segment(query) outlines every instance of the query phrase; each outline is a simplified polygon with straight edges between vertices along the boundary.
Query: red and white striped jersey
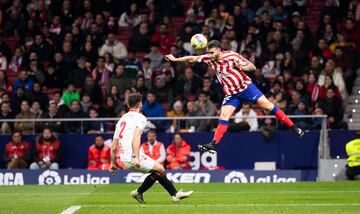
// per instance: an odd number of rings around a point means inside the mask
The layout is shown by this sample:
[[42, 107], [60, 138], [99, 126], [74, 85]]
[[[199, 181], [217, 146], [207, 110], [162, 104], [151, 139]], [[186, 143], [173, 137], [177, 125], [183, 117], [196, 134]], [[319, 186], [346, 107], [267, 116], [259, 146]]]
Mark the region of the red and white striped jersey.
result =
[[197, 60], [199, 62], [203, 62], [207, 64], [215, 71], [218, 79], [222, 85], [225, 95], [232, 95], [237, 94], [245, 90], [251, 82], [251, 79], [243, 72], [245, 71], [240, 70], [239, 66], [246, 64], [248, 60], [237, 53], [232, 51], [222, 51], [223, 57], [216, 61], [211, 61], [209, 56], [206, 54], [200, 56]]

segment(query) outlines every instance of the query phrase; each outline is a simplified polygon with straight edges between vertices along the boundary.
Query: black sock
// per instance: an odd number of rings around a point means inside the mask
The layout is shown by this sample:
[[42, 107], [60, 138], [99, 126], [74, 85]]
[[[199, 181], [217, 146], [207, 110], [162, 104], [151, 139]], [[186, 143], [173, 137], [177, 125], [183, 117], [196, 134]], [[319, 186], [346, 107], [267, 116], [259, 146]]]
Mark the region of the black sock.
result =
[[171, 196], [174, 196], [177, 192], [177, 191], [171, 181], [169, 180], [168, 179], [164, 173], [163, 175], [159, 176], [158, 181], [168, 192]]
[[159, 175], [155, 173], [151, 173], [151, 174], [147, 176], [142, 184], [137, 190], [138, 193], [142, 194], [146, 191], [158, 180], [159, 176]]

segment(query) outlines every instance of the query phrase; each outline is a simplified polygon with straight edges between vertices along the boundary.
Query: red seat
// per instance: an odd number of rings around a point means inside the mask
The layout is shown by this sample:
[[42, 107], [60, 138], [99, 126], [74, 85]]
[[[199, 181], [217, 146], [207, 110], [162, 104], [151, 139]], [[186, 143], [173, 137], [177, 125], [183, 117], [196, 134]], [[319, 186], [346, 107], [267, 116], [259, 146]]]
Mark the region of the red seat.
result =
[[136, 55], [136, 57], [140, 59], [141, 60], [143, 60], [145, 55], [148, 53], [146, 52], [137, 52]]
[[165, 114], [166, 113], [170, 110], [170, 104], [168, 103], [163, 103], [162, 106], [164, 110]]
[[16, 36], [12, 37], [4, 37], [3, 39], [4, 43], [8, 45], [12, 54], [13, 54], [19, 42], [20, 38]]

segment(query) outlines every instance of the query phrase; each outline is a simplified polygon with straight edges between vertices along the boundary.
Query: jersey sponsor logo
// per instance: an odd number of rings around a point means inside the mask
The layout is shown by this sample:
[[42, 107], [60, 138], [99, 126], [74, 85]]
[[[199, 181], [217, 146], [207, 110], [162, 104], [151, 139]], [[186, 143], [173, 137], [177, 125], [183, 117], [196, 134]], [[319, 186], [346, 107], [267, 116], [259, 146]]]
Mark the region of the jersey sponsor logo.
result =
[[294, 177], [281, 177], [279, 176], [275, 173], [271, 175], [263, 176], [259, 176], [257, 177], [253, 175], [248, 175], [248, 176], [244, 173], [240, 171], [232, 171], [226, 175], [224, 179], [225, 184], [226, 183], [280, 183], [295, 182], [298, 180]]
[[0, 173], [0, 185], [24, 185], [24, 180], [23, 173], [16, 173], [10, 172], [6, 172], [4, 173]]
[[45, 171], [39, 175], [38, 180], [39, 185], [57, 185], [61, 184], [68, 185], [89, 184], [110, 184], [110, 179], [108, 176], [102, 177], [97, 176], [93, 176], [89, 173], [76, 176], [65, 175], [61, 176], [60, 175], [57, 171], [51, 170], [47, 170]]

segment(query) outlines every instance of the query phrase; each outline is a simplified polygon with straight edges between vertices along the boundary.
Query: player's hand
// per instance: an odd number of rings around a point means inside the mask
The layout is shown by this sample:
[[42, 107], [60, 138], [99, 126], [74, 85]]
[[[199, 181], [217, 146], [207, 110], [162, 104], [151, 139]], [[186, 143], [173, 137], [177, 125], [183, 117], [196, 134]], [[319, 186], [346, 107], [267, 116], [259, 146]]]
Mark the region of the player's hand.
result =
[[140, 168], [140, 163], [138, 158], [135, 158], [133, 163], [135, 168], [138, 169]]
[[114, 174], [117, 169], [117, 166], [112, 164], [111, 163], [109, 170], [110, 173], [113, 174]]
[[174, 61], [177, 59], [171, 54], [167, 54], [169, 55], [165, 55], [165, 59], [168, 61]]

